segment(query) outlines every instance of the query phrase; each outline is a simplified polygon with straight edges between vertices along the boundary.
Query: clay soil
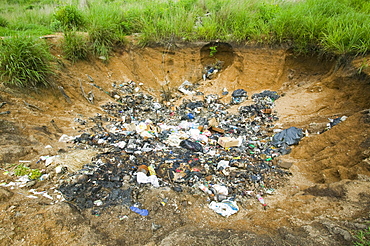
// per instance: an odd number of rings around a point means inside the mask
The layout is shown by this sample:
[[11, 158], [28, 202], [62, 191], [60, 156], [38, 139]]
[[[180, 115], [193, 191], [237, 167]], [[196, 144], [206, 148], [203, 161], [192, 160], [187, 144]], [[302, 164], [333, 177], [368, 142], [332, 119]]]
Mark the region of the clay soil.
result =
[[[369, 57], [356, 58], [342, 57], [295, 56], [289, 49], [245, 46], [230, 44], [218, 44], [218, 51], [214, 57], [209, 57], [209, 43], [175, 44], [140, 48], [131, 43], [124, 48], [116, 50], [108, 62], [95, 59], [73, 64], [61, 57], [57, 38], [51, 38], [50, 42], [56, 61], [55, 88], [33, 92], [0, 86], [0, 102], [7, 102], [0, 108], [0, 112], [11, 111], [0, 115], [0, 183], [9, 183], [18, 177], [5, 173], [15, 164], [24, 163], [32, 168], [44, 169], [50, 175], [50, 179], [35, 182], [32, 187], [0, 187], [0, 245], [352, 245], [356, 231], [368, 228], [370, 205], [370, 113], [370, 78]], [[112, 207], [98, 216], [88, 211], [81, 211], [71, 204], [58, 200], [53, 192], [66, 175], [55, 174], [55, 166], [62, 165], [68, 167], [68, 172], [77, 171], [95, 156], [97, 150], [77, 148], [72, 144], [57, 141], [62, 135], [77, 136], [92, 125], [80, 125], [77, 119], [89, 121], [90, 117], [105, 113], [99, 106], [114, 100], [110, 95], [113, 83], [119, 84], [130, 80], [135, 81], [144, 92], [154, 95], [160, 100], [163, 89], [170, 91], [181, 100], [183, 96], [177, 89], [185, 80], [199, 84], [198, 90], [207, 95], [212, 93], [220, 95], [225, 87], [230, 92], [243, 87], [250, 95], [267, 90], [277, 90], [282, 97], [277, 100], [275, 109], [280, 120], [275, 126], [283, 129], [292, 126], [303, 128], [306, 135], [290, 154], [281, 157], [281, 161], [293, 163], [289, 170], [292, 174], [287, 184], [265, 198], [268, 205], [266, 211], [254, 198], [248, 203], [240, 205], [240, 211], [226, 219], [208, 208], [206, 198], [162, 188], [146, 190], [139, 199], [151, 214], [146, 217], [133, 213], [125, 207]], [[217, 59], [224, 62], [223, 68], [212, 80], [202, 81], [203, 68]], [[46, 155], [59, 155], [59, 160], [47, 167], [38, 159]], [[342, 116], [349, 117], [329, 130], [324, 131], [329, 118], [333, 119]], [[39, 195], [35, 198], [29, 198], [30, 189], [48, 192], [54, 199]], [[83, 95], [82, 89], [87, 94], [94, 94], [94, 100], [91, 104]], [[163, 207], [160, 202], [167, 197], [168, 203]], [[222, 101], [229, 102], [231, 96], [226, 96]], [[230, 109], [236, 111], [238, 106]]]

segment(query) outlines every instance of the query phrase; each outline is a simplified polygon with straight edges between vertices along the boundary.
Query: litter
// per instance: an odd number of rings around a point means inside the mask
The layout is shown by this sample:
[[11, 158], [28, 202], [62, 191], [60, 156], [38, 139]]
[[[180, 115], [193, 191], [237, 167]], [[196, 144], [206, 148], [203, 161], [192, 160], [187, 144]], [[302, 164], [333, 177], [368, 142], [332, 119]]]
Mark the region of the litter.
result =
[[239, 207], [238, 207], [236, 202], [235, 201], [223, 200], [222, 202], [218, 202], [212, 201], [209, 205], [209, 207], [217, 213], [225, 217], [229, 217], [229, 216], [234, 214], [238, 212], [239, 211]]
[[[279, 97], [276, 92], [265, 91], [261, 93], [252, 95], [253, 104], [239, 107], [236, 114], [229, 113], [228, 109], [232, 104], [239, 103], [248, 98], [247, 93], [243, 88], [233, 92], [234, 103], [220, 103], [218, 95], [205, 95], [195, 92], [195, 86], [186, 80], [179, 88], [180, 93], [192, 95], [193, 99], [185, 99], [177, 107], [157, 102], [151, 95], [146, 95], [141, 90], [135, 93], [136, 82], [131, 81], [121, 84], [113, 84], [112, 99], [118, 101], [108, 103], [101, 106], [107, 115], [98, 114], [85, 123], [93, 126], [75, 137], [63, 137], [64, 141], [71, 141], [77, 148], [92, 148], [101, 152], [79, 170], [69, 174], [58, 189], [63, 195], [64, 199], [82, 209], [93, 209], [99, 206], [94, 201], [102, 201], [98, 209], [118, 205], [130, 206], [138, 202], [137, 193], [141, 193], [144, 187], [162, 188], [168, 187], [180, 193], [192, 188], [212, 201], [210, 206], [224, 216], [228, 216], [240, 210], [235, 203], [251, 198], [251, 193], [269, 194], [280, 186], [291, 175], [284, 164], [276, 165], [275, 158], [290, 152], [290, 144], [297, 144], [303, 136], [301, 129], [293, 128], [276, 133], [274, 124], [279, 119], [272, 110], [274, 103]], [[49, 157], [43, 157], [45, 162]]]
[[280, 147], [281, 146], [284, 144], [291, 145], [298, 144], [301, 139], [303, 136], [303, 130], [295, 127], [291, 127], [289, 128], [284, 130], [274, 135], [273, 139], [272, 139], [274, 146]]
[[145, 209], [141, 209], [137, 207], [133, 206], [132, 207], [131, 205], [130, 210], [138, 214], [143, 216], [147, 216], [149, 215], [149, 211]]

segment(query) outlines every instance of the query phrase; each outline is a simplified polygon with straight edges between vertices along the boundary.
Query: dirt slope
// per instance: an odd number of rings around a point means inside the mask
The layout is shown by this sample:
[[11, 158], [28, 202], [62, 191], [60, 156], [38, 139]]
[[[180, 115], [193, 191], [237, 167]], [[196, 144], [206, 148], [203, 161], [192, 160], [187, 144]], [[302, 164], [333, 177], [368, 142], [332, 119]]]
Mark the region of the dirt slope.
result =
[[[214, 57], [209, 57], [209, 47], [215, 44], [201, 43], [139, 48], [132, 45], [117, 51], [108, 63], [98, 60], [73, 64], [61, 58], [57, 45], [53, 46], [53, 52], [58, 60], [56, 80], [58, 87], [36, 93], [20, 91], [0, 86], [0, 102], [7, 102], [0, 108], [0, 112], [11, 111], [0, 115], [0, 164], [2, 169], [0, 183], [13, 181], [16, 177], [4, 174], [14, 162], [25, 161], [33, 168], [45, 169], [52, 177], [45, 181], [39, 181], [31, 187], [16, 188], [0, 187], [1, 232], [0, 239], [4, 245], [245, 245], [351, 245], [353, 238], [353, 230], [364, 229], [369, 218], [370, 199], [369, 134], [370, 112], [370, 81], [369, 72], [363, 62], [369, 62], [369, 57], [352, 61], [313, 57], [296, 57], [287, 50], [261, 47], [248, 47], [226, 44], [218, 44], [218, 51]], [[146, 218], [129, 212], [128, 208], [116, 207], [98, 217], [86, 211], [81, 211], [70, 205], [40, 195], [36, 198], [28, 198], [30, 188], [52, 194], [62, 178], [55, 173], [54, 168], [60, 164], [67, 165], [70, 171], [77, 171], [97, 153], [92, 149], [81, 149], [57, 140], [64, 134], [76, 136], [90, 126], [79, 123], [103, 112], [99, 105], [115, 100], [110, 96], [113, 83], [119, 84], [130, 80], [135, 81], [141, 89], [159, 98], [163, 90], [171, 91], [172, 95], [180, 100], [185, 96], [176, 90], [186, 80], [198, 84], [198, 90], [207, 94], [214, 93], [220, 95], [225, 88], [230, 92], [243, 87], [250, 95], [266, 90], [275, 90], [284, 95], [276, 101], [276, 110], [280, 119], [277, 125], [283, 128], [294, 126], [306, 129], [307, 136], [281, 161], [294, 163], [290, 169], [292, 176], [287, 185], [266, 198], [269, 207], [265, 211], [256, 200], [245, 204], [238, 213], [228, 218], [221, 217], [207, 207], [204, 198], [165, 189], [149, 189], [141, 199], [143, 203], [152, 213]], [[223, 61], [223, 69], [211, 80], [202, 80], [202, 73], [205, 66], [218, 61]], [[60, 155], [59, 161], [47, 167], [37, 160], [44, 155]], [[329, 117], [333, 119], [342, 116], [349, 118], [325, 132]], [[163, 197], [169, 197], [169, 203], [165, 206], [158, 205]], [[89, 94], [95, 96], [92, 104], [84, 97]], [[230, 102], [230, 93], [221, 100]], [[360, 74], [358, 68], [364, 68]]]

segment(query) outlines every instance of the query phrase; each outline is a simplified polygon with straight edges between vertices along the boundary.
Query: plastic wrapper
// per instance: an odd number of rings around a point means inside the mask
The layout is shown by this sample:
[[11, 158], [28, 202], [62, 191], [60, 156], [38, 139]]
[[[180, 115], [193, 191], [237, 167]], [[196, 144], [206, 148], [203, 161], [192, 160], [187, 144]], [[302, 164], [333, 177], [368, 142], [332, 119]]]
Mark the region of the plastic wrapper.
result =
[[218, 202], [212, 201], [209, 205], [209, 207], [217, 213], [225, 217], [229, 217], [229, 216], [238, 212], [239, 210], [239, 209], [236, 202], [235, 201], [225, 200], [221, 201], [223, 202]]

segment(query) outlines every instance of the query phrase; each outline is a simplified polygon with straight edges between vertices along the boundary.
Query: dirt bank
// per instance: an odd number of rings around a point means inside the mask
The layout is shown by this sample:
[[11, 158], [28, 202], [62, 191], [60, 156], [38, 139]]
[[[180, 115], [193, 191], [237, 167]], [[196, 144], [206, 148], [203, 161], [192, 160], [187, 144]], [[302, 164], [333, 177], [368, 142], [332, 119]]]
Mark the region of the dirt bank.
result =
[[[210, 57], [209, 48], [216, 43], [195, 43], [139, 48], [133, 45], [117, 51], [108, 62], [93, 60], [72, 64], [61, 57], [57, 46], [53, 46], [53, 52], [57, 59], [56, 87], [50, 91], [24, 92], [0, 86], [0, 102], [6, 103], [0, 108], [0, 112], [11, 111], [0, 115], [0, 156], [1, 166], [0, 183], [8, 184], [17, 178], [5, 172], [21, 161], [33, 168], [44, 169], [51, 177], [44, 181], [38, 181], [30, 187], [14, 188], [10, 186], [0, 187], [1, 232], [0, 237], [2, 245], [239, 245], [351, 245], [354, 231], [366, 228], [369, 220], [370, 196], [370, 170], [369, 166], [370, 80], [368, 68], [364, 63], [370, 64], [369, 57], [356, 60], [297, 56], [284, 49], [273, 49], [262, 47], [243, 47], [230, 44], [217, 43], [218, 52]], [[116, 206], [97, 216], [88, 211], [81, 211], [66, 202], [60, 202], [55, 191], [63, 177], [55, 173], [55, 167], [62, 164], [68, 167], [69, 172], [77, 171], [97, 153], [94, 149], [77, 148], [72, 144], [58, 141], [62, 135], [76, 136], [89, 127], [89, 118], [105, 113], [99, 106], [115, 99], [111, 97], [112, 85], [133, 80], [140, 89], [161, 99], [160, 95], [166, 92], [179, 101], [186, 97], [176, 89], [186, 80], [198, 85], [197, 89], [205, 94], [221, 94], [225, 89], [230, 92], [243, 87], [250, 95], [266, 90], [276, 90], [283, 96], [276, 101], [275, 109], [279, 117], [278, 126], [282, 128], [293, 126], [304, 128], [306, 135], [290, 154], [281, 157], [281, 161], [293, 163], [289, 170], [292, 174], [288, 183], [266, 198], [268, 209], [264, 210], [256, 199], [242, 205], [238, 213], [227, 218], [222, 217], [208, 208], [205, 197], [163, 188], [146, 188], [139, 199], [150, 211], [150, 216], [144, 217], [133, 213], [126, 207]], [[222, 69], [210, 80], [202, 80], [204, 67], [222, 60]], [[59, 155], [58, 161], [46, 167], [39, 159], [47, 155]], [[346, 120], [326, 131], [328, 119], [346, 116]], [[39, 193], [31, 193], [38, 198], [30, 198], [30, 189], [47, 192], [53, 199]], [[168, 203], [164, 206], [160, 205], [163, 198], [168, 198]], [[230, 93], [221, 100], [230, 102]], [[237, 105], [229, 110], [236, 111]]]

